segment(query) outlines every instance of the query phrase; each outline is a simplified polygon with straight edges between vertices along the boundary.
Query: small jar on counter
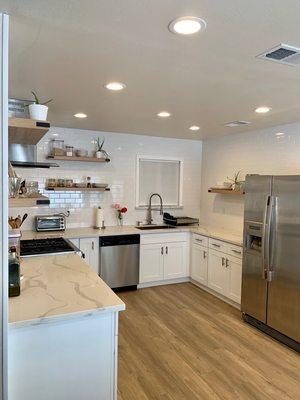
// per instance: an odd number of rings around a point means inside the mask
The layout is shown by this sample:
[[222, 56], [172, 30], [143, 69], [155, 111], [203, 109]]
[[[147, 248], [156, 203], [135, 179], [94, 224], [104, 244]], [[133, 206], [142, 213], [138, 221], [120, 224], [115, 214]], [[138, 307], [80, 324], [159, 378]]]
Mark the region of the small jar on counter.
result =
[[66, 156], [71, 157], [74, 155], [74, 148], [73, 146], [69, 146], [67, 145], [65, 146]]

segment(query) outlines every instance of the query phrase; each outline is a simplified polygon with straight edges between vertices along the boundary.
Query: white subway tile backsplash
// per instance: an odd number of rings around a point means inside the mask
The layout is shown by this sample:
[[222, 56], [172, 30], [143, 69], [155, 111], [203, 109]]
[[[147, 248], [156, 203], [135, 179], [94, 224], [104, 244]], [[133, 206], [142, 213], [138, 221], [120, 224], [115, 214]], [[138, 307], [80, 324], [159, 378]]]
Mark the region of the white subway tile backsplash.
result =
[[[214, 185], [218, 182], [224, 182], [228, 176], [232, 177], [235, 172], [241, 170], [243, 177], [247, 174], [292, 175], [300, 175], [300, 124], [296, 123], [255, 131], [212, 138], [204, 141], [203, 146], [201, 209], [201, 222], [208, 224], [239, 231], [241, 232], [243, 228], [244, 198], [237, 196], [221, 196], [208, 193], [208, 188]], [[279, 132], [284, 135], [275, 135]]]
[[[38, 145], [38, 161], [44, 161], [48, 153], [49, 141], [52, 137], [53, 133], [57, 133], [65, 140], [65, 144], [71, 144], [78, 148], [86, 148], [91, 154], [96, 146], [91, 142], [99, 136], [106, 138], [105, 147], [111, 158], [111, 163], [102, 164], [67, 162], [59, 162], [60, 168], [46, 170], [30, 169], [18, 169], [18, 174], [26, 179], [37, 180], [41, 191], [50, 198], [51, 203], [49, 207], [38, 207], [34, 212], [30, 209], [30, 217], [25, 221], [24, 228], [30, 230], [33, 226], [33, 216], [37, 214], [50, 214], [67, 210], [72, 210], [71, 215], [67, 220], [67, 225], [71, 227], [88, 226], [94, 226], [94, 215], [96, 207], [101, 206], [104, 211], [106, 225], [117, 225], [116, 212], [112, 207], [112, 203], [120, 203], [129, 209], [124, 219], [125, 224], [134, 224], [138, 220], [145, 220], [146, 210], [135, 210], [135, 176], [136, 158], [137, 154], [168, 156], [184, 158], [184, 187], [183, 200], [184, 206], [183, 210], [171, 210], [175, 213], [200, 217], [201, 154], [202, 146], [202, 141], [194, 141], [112, 133], [98, 132], [60, 128], [52, 128]], [[85, 193], [80, 191], [55, 193], [44, 190], [46, 178], [69, 178], [76, 182], [84, 181], [89, 175], [93, 182], [108, 183], [111, 191], [96, 193]], [[25, 213], [24, 209], [12, 209], [13, 214]], [[160, 217], [158, 212], [154, 211], [154, 217], [158, 222]]]

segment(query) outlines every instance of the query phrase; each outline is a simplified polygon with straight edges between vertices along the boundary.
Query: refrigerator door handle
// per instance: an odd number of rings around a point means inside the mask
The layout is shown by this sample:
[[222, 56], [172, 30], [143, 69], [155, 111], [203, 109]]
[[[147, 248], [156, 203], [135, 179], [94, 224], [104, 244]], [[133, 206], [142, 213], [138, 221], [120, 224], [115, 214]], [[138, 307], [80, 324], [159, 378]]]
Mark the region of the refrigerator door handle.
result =
[[[274, 261], [274, 250], [272, 247], [271, 242], [273, 245], [273, 240], [270, 240], [270, 235], [272, 230], [273, 230], [273, 234], [272, 235], [276, 236], [276, 218], [274, 217], [274, 213], [276, 216], [277, 200], [278, 198], [275, 196], [271, 196], [269, 208], [269, 215], [268, 222], [269, 226], [268, 233], [268, 249], [267, 247], [268, 254], [268, 265], [266, 277], [267, 281], [270, 282], [273, 280], [274, 274], [275, 273], [273, 263], [271, 262], [271, 258], [272, 256], [272, 261]], [[274, 231], [275, 228], [275, 233]]]
[[267, 196], [266, 201], [263, 220], [263, 226], [262, 233], [263, 231], [262, 244], [262, 277], [265, 281], [267, 279], [269, 267], [270, 251], [269, 252], [270, 242], [270, 217], [271, 219], [270, 209], [272, 209], [272, 207], [270, 207], [272, 196]]

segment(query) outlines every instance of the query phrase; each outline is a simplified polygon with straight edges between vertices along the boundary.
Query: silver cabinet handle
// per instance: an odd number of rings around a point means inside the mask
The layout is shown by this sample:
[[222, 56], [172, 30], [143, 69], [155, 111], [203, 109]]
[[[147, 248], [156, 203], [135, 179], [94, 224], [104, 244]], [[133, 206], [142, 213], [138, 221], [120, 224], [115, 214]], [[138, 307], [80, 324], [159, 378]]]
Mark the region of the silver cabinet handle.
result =
[[166, 254], [168, 254], [168, 246], [166, 246]]
[[164, 253], [164, 250], [162, 246], [161, 248], [161, 255], [165, 254]]
[[203, 251], [203, 257], [205, 260], [207, 255], [206, 251]]
[[226, 261], [225, 266], [227, 269], [229, 266], [229, 261], [226, 257]]
[[225, 259], [226, 258], [222, 257], [222, 266], [226, 265], [225, 264]]
[[219, 248], [222, 247], [218, 244], [214, 243], [211, 244], [214, 246]]
[[236, 249], [231, 249], [232, 251], [233, 252], [237, 254], [240, 254], [241, 256], [241, 251], [235, 250]]
[[92, 250], [94, 250], [94, 241], [92, 241]]
[[201, 239], [195, 238], [195, 240], [202, 243], [204, 241]]

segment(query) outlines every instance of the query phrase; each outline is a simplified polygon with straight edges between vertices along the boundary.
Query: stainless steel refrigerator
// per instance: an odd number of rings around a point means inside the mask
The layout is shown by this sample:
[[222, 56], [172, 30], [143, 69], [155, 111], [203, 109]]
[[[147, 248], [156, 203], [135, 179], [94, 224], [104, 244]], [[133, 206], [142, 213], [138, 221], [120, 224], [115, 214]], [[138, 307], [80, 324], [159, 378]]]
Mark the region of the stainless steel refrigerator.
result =
[[300, 200], [300, 176], [271, 176], [249, 175], [246, 177], [244, 223], [244, 250], [242, 284], [242, 303], [241, 307], [244, 320], [300, 352]]

